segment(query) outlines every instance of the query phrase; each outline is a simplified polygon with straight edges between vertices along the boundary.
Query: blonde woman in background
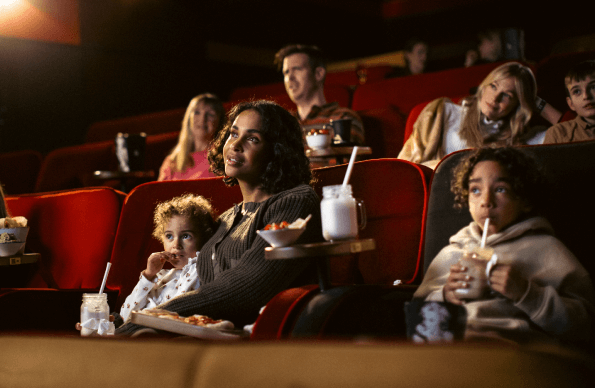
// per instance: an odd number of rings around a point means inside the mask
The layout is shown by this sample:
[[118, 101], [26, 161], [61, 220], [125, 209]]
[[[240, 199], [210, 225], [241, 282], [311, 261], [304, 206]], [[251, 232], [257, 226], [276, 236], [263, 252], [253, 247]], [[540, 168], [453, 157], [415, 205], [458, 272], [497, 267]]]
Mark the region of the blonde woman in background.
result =
[[165, 159], [159, 171], [158, 181], [171, 180], [195, 179], [216, 176], [209, 169], [209, 163], [207, 158], [208, 148], [211, 141], [217, 134], [223, 126], [224, 122], [225, 111], [222, 103], [215, 95], [206, 93], [194, 97], [190, 102], [184, 117], [177, 145]]
[[557, 122], [561, 115], [552, 107], [536, 96], [536, 81], [531, 69], [519, 63], [511, 62], [497, 67], [482, 81], [475, 95], [466, 98], [461, 105], [455, 104], [447, 98], [440, 98], [429, 103], [420, 114], [414, 125], [413, 132], [399, 154], [399, 158], [418, 163], [434, 168], [443, 157], [450, 153], [467, 148], [476, 148], [487, 145], [503, 146], [508, 145], [542, 144], [545, 136], [545, 127], [530, 128], [529, 123], [534, 113], [539, 113], [550, 122]]

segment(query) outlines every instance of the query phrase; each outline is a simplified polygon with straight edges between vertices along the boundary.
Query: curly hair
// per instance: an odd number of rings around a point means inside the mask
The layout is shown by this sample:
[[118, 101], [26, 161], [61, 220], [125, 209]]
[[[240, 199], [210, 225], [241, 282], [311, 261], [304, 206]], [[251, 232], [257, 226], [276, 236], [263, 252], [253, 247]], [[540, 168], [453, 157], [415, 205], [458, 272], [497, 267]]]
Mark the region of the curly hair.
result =
[[523, 150], [513, 147], [482, 147], [472, 152], [466, 157], [462, 159], [454, 169], [451, 184], [451, 190], [455, 196], [455, 202], [454, 207], [460, 209], [468, 207], [469, 195], [469, 179], [476, 165], [483, 161], [496, 161], [507, 172], [510, 178], [510, 183], [514, 195], [529, 205], [537, 212], [544, 207], [544, 191], [546, 184], [545, 175], [535, 159]]
[[231, 129], [237, 117], [244, 111], [252, 110], [258, 113], [261, 119], [261, 132], [268, 148], [267, 153], [271, 155], [267, 165], [261, 175], [261, 188], [271, 195], [295, 187], [300, 184], [311, 184], [313, 179], [308, 158], [305, 154], [301, 127], [297, 119], [286, 110], [274, 102], [265, 100], [243, 102], [237, 105], [230, 111], [226, 125], [215, 139], [208, 156], [212, 171], [217, 175], [224, 176], [224, 181], [229, 187], [239, 183], [236, 178], [225, 176], [225, 164], [223, 154], [223, 148], [230, 134]]
[[199, 248], [215, 233], [216, 225], [212, 207], [209, 201], [203, 197], [192, 194], [185, 194], [160, 203], [156, 207], [154, 214], [154, 226], [153, 237], [162, 242], [164, 237], [165, 230], [172, 217], [177, 215], [187, 217], [193, 225], [193, 230], [197, 237], [200, 243]]

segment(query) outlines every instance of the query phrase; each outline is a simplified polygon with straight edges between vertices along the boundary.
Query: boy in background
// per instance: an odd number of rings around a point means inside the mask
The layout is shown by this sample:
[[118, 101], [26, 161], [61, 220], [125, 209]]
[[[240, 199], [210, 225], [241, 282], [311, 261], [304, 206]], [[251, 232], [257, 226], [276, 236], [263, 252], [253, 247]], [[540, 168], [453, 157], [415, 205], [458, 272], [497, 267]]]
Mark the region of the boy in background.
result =
[[572, 120], [559, 123], [549, 128], [545, 134], [544, 144], [553, 143], [563, 143], [595, 139], [595, 60], [589, 60], [580, 63], [571, 69], [567, 74], [565, 78], [565, 82], [567, 95], [566, 99], [570, 109], [577, 113], [577, 117]]

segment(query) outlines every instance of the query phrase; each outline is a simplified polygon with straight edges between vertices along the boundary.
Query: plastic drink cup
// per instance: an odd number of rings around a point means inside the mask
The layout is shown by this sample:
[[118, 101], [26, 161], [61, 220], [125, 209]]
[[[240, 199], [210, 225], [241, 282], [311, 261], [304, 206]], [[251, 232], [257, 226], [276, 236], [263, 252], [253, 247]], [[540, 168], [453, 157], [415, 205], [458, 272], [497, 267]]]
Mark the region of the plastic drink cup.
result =
[[467, 281], [469, 287], [456, 289], [454, 292], [458, 298], [470, 300], [482, 298], [489, 289], [489, 285], [488, 280], [490, 271], [496, 263], [497, 259], [492, 248], [473, 247], [472, 249], [465, 248], [463, 255], [459, 260], [459, 264], [467, 268], [466, 275], [470, 276], [471, 280]]

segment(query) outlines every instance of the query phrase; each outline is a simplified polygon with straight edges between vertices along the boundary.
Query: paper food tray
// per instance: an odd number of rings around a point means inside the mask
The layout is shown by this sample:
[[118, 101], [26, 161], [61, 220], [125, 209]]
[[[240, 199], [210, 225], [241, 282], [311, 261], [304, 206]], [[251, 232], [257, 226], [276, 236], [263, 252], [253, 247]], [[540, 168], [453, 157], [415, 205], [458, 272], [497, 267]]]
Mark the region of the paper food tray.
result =
[[205, 339], [237, 339], [241, 338], [241, 334], [227, 332], [206, 327], [199, 326], [179, 321], [166, 318], [162, 318], [145, 314], [134, 311], [131, 314], [131, 322], [137, 324], [156, 329], [163, 330], [180, 334]]

